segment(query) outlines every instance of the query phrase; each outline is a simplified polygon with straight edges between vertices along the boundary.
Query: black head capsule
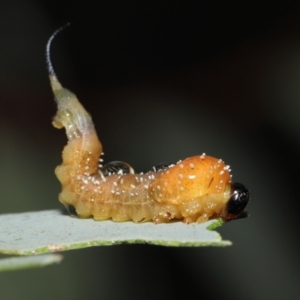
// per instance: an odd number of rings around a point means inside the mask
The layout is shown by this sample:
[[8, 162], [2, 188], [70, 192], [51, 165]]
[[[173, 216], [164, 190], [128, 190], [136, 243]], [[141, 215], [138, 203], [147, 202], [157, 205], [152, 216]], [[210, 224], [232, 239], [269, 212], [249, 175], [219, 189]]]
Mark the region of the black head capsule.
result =
[[242, 215], [250, 199], [250, 194], [248, 190], [243, 184], [237, 183], [232, 183], [231, 188], [232, 194], [230, 198], [227, 203], [226, 209], [225, 216], [223, 217], [226, 221], [238, 218]]

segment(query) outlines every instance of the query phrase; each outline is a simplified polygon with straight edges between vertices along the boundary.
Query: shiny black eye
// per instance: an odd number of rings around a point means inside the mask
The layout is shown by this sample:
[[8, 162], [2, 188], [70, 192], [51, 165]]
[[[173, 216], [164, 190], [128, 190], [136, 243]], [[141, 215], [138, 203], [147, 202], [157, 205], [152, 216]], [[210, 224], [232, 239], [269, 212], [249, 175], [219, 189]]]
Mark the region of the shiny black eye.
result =
[[250, 194], [247, 188], [243, 185], [239, 183], [232, 183], [232, 194], [227, 204], [227, 212], [228, 214], [237, 215], [241, 214], [247, 205], [250, 199]]
[[134, 169], [127, 163], [119, 161], [114, 161], [105, 165], [101, 170], [104, 176], [109, 176], [113, 174], [121, 174], [119, 175], [126, 174], [134, 174]]
[[164, 170], [168, 168], [172, 165], [174, 164], [165, 162], [163, 163], [157, 164], [157, 165], [152, 167], [152, 171], [156, 173], [162, 170]]
[[69, 205], [68, 207], [67, 205], [67, 209], [70, 216], [77, 217], [78, 215], [74, 206], [73, 205]]

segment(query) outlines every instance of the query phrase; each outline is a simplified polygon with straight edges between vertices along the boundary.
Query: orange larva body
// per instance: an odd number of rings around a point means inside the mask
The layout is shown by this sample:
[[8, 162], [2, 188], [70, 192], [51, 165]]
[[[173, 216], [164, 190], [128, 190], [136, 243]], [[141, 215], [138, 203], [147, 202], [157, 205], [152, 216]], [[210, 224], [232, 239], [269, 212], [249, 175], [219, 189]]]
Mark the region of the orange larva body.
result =
[[229, 166], [226, 166], [222, 160], [211, 157], [204, 154], [188, 158], [157, 172], [152, 171], [145, 174], [123, 174], [119, 172], [106, 174], [103, 168], [98, 166], [100, 156], [102, 152], [102, 146], [97, 136], [91, 117], [80, 103], [74, 94], [61, 86], [53, 70], [49, 55], [51, 41], [60, 29], [52, 35], [47, 45], [47, 62], [51, 86], [56, 100], [58, 109], [52, 124], [57, 128], [65, 128], [68, 139], [68, 143], [65, 147], [62, 155], [63, 161], [61, 165], [56, 168], [55, 172], [62, 185], [62, 191], [58, 197], [61, 202], [78, 216], [83, 218], [92, 217], [96, 220], [111, 219], [115, 221], [123, 221], [132, 220], [136, 222], [154, 221], [155, 223], [166, 222], [173, 220], [183, 220], [188, 223], [193, 222], [203, 222], [212, 218], [221, 218], [228, 220], [238, 217], [245, 207], [249, 199], [249, 193], [243, 185], [238, 184], [234, 186], [231, 182], [231, 177], [229, 173]]
[[212, 217], [220, 217], [231, 193], [229, 169], [221, 160], [204, 155], [191, 157], [157, 173], [151, 172], [144, 174], [115, 174], [105, 177], [94, 168], [97, 163], [97, 158], [92, 151], [79, 149], [80, 139], [70, 140], [64, 150], [63, 155], [64, 161], [62, 165], [57, 167], [55, 172], [63, 187], [59, 199], [66, 207], [73, 206], [76, 210], [77, 215], [81, 217], [92, 217], [97, 220], [113, 219], [115, 221], [123, 221], [132, 220], [136, 222], [143, 222], [152, 220], [157, 223], [169, 221], [175, 219], [182, 219], [186, 222], [203, 222]]

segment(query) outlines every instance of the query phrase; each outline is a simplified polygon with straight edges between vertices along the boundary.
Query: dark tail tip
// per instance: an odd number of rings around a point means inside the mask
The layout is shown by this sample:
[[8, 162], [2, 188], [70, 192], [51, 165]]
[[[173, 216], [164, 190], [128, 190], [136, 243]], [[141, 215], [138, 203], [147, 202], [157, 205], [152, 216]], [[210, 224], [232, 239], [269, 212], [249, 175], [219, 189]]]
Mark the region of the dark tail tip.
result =
[[70, 23], [68, 23], [58, 29], [52, 34], [47, 43], [46, 48], [46, 63], [48, 71], [48, 74], [53, 76], [56, 77], [56, 75], [53, 68], [51, 61], [50, 54], [50, 48], [52, 41], [56, 35], [70, 25]]

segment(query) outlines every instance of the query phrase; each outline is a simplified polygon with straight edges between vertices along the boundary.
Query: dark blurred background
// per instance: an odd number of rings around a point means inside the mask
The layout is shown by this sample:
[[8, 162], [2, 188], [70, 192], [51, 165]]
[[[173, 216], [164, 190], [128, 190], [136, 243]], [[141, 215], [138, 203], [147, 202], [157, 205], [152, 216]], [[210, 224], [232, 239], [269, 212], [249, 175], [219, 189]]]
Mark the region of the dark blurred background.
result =
[[0, 213], [9, 213], [61, 208], [57, 198], [61, 186], [54, 175], [54, 169], [61, 161], [61, 151], [66, 142], [65, 133], [51, 127], [51, 118], [55, 113], [55, 107], [47, 76], [44, 53], [47, 40], [56, 29], [68, 22], [72, 25], [58, 36], [52, 46], [52, 60], [57, 74], [63, 85], [74, 91], [92, 116], [104, 148], [106, 161], [121, 160], [131, 163], [137, 171], [146, 171], [159, 162], [174, 161], [204, 152], [223, 159], [232, 166], [233, 180], [244, 184], [251, 190], [250, 218], [225, 224], [219, 231], [225, 239], [233, 240], [233, 246], [226, 248], [170, 248], [142, 245], [128, 245], [94, 248], [65, 252], [62, 264], [34, 270], [0, 274], [0, 299], [184, 299], [188, 298], [257, 299], [300, 299], [299, 227], [300, 137], [300, 1], [243, 1], [239, 5], [222, 1], [94, 1], [0, 1]]

